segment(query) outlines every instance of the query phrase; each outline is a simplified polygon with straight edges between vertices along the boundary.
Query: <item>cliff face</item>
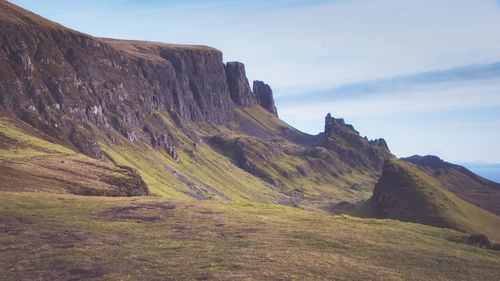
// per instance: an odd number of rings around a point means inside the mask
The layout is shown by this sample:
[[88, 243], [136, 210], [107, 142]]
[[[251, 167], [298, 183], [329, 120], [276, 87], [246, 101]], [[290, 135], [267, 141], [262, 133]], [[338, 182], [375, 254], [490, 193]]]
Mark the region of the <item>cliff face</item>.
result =
[[245, 68], [243, 64], [238, 62], [227, 62], [225, 70], [226, 68], [227, 79], [229, 87], [232, 100], [239, 106], [248, 107], [258, 104], [258, 100], [256, 95], [251, 91], [248, 80], [246, 76]]
[[[177, 45], [159, 43], [96, 38], [71, 30], [33, 14], [7, 2], [0, 1], [0, 117], [4, 113], [11, 120], [22, 120], [36, 130], [29, 133], [37, 142], [41, 138], [97, 159], [137, 169], [153, 194], [174, 198], [218, 199], [291, 204], [310, 201], [321, 202], [340, 200], [358, 201], [371, 191], [381, 170], [382, 163], [391, 155], [383, 140], [369, 141], [358, 134], [351, 126], [331, 117], [326, 118], [325, 133], [313, 136], [297, 131], [278, 118], [270, 86], [261, 81], [254, 81], [251, 89], [242, 63], [235, 62], [223, 63], [222, 52], [209, 47]], [[20, 146], [23, 141], [16, 139], [13, 143]], [[0, 137], [5, 133], [0, 127]], [[37, 153], [46, 151], [41, 147]]]
[[[247, 107], [258, 104], [257, 98], [250, 90], [243, 65], [239, 63], [229, 63], [224, 67], [221, 51], [202, 46], [183, 46], [146, 42], [124, 41], [94, 38], [51, 23], [8, 3], [2, 3], [1, 9], [10, 16], [0, 18], [1, 37], [0, 46], [0, 73], [2, 80], [0, 87], [0, 104], [11, 111], [18, 111], [21, 118], [35, 125], [33, 119], [40, 119], [68, 135], [74, 135], [69, 140], [83, 152], [97, 158], [103, 158], [95, 143], [94, 128], [112, 128], [133, 142], [140, 139], [154, 146], [167, 146], [175, 144], [166, 126], [157, 131], [148, 117], [154, 110], [164, 110], [187, 121], [225, 123], [232, 119], [234, 104]], [[78, 129], [79, 125], [83, 125], [85, 130]]]
[[273, 93], [270, 86], [261, 81], [254, 81], [253, 86], [253, 90], [258, 99], [260, 105], [268, 111], [275, 115], [275, 116], [279, 116], [278, 115], [274, 102]]

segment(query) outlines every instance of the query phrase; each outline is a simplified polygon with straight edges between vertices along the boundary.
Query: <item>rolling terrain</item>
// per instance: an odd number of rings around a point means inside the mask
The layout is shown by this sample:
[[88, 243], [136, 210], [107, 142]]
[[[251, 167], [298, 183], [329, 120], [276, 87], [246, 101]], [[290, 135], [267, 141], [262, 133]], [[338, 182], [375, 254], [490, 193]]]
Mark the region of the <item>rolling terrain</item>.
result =
[[[384, 139], [369, 140], [342, 119], [326, 114], [324, 132], [312, 136], [299, 131], [279, 119], [271, 87], [262, 81], [248, 82], [242, 62], [224, 62], [222, 52], [210, 47], [98, 38], [69, 29], [5, 1], [0, 0], [0, 275], [2, 280], [210, 280], [497, 280], [500, 273], [500, 252], [471, 241], [471, 234], [485, 234], [494, 243], [500, 242], [500, 222], [498, 206], [498, 185], [484, 179], [461, 167], [427, 156], [396, 160]], [[360, 216], [331, 215], [331, 206], [342, 206], [342, 212]]]
[[409, 162], [418, 165], [424, 171], [439, 181], [450, 191], [462, 199], [497, 215], [500, 215], [500, 190], [500, 184], [480, 177], [464, 167], [446, 162], [435, 156], [420, 156], [416, 155], [408, 158], [402, 158], [403, 161]]
[[[357, 201], [369, 197], [384, 162], [391, 155], [384, 140], [369, 141], [342, 120], [330, 116], [325, 119], [325, 132], [315, 136], [308, 135], [294, 129], [278, 118], [270, 86], [261, 81], [255, 81], [251, 89], [245, 74], [244, 64], [236, 62], [223, 63], [221, 51], [208, 47], [96, 38], [65, 28], [2, 0], [0, 4], [0, 73], [2, 80], [0, 87], [0, 105], [11, 122], [19, 125], [16, 130], [28, 135], [54, 143], [94, 159], [137, 170], [153, 195], [174, 199], [208, 199], [300, 205], [319, 205], [338, 200]], [[16, 140], [10, 140], [14, 148]]]
[[362, 219], [346, 216], [330, 216], [283, 206], [253, 203], [241, 204], [223, 201], [171, 200], [139, 197], [131, 198], [118, 198], [39, 193], [12, 193], [0, 192], [0, 270], [3, 280], [90, 280], [273, 280], [497, 280], [500, 273], [500, 252], [471, 246], [462, 242], [469, 235], [453, 230], [391, 220]]
[[416, 166], [393, 158], [386, 162], [382, 175], [374, 190], [373, 196], [352, 213], [362, 217], [373, 217], [381, 219], [387, 218], [455, 229], [468, 232], [485, 234], [496, 241], [500, 241], [500, 218], [496, 215], [471, 204], [461, 199], [451, 192], [438, 180], [428, 175]]

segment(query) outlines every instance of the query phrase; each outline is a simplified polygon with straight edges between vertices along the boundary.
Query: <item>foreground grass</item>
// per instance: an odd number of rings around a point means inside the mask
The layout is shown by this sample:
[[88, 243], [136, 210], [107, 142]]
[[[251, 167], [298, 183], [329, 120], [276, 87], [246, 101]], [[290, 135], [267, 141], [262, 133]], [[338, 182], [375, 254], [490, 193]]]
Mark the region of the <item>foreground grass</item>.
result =
[[227, 279], [322, 280], [327, 279], [354, 280], [495, 280], [500, 274], [500, 252], [482, 249], [455, 242], [466, 235], [455, 231], [389, 220], [357, 219], [345, 216], [328, 216], [286, 207], [205, 201], [174, 201], [146, 198], [110, 198], [38, 193], [5, 193], [0, 193], [0, 274], [3, 280], [65, 280], [90, 279], [113, 280], [182, 280]]

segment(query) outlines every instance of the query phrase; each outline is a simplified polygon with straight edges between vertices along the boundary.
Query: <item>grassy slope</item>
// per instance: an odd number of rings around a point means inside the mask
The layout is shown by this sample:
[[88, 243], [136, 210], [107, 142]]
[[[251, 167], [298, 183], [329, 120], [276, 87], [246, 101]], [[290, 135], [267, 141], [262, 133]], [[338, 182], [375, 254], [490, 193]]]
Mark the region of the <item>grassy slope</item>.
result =
[[[202, 196], [205, 199], [228, 199], [239, 202], [260, 202], [273, 203], [277, 202], [275, 198], [283, 196], [269, 188], [269, 185], [234, 165], [228, 158], [215, 152], [206, 144], [194, 146], [189, 138], [172, 122], [167, 113], [155, 112], [162, 116], [164, 121], [171, 127], [174, 135], [182, 141], [181, 148], [177, 150], [180, 159], [178, 163], [164, 151], [156, 151], [146, 144], [133, 145], [122, 137], [124, 144], [120, 146], [101, 143], [105, 152], [112, 161], [121, 165], [127, 165], [138, 169], [145, 182], [150, 186], [152, 193], [158, 196], [173, 199], [185, 199], [190, 198], [187, 194]], [[205, 185], [209, 186], [218, 191], [217, 193], [212, 190]], [[192, 124], [184, 124], [188, 126]]]
[[392, 177], [384, 181], [384, 173], [376, 189], [382, 189], [385, 196], [389, 195], [393, 197], [393, 203], [387, 204], [380, 204], [372, 197], [353, 213], [363, 217], [393, 218], [403, 220], [444, 227], [448, 227], [473, 233], [480, 233], [485, 234], [492, 240], [500, 241], [500, 218], [493, 214], [462, 200], [442, 186], [440, 182], [425, 173], [413, 164], [405, 163], [394, 158], [390, 160], [386, 167], [389, 165], [395, 167], [399, 170], [396, 177]]
[[[379, 171], [365, 169], [365, 173], [347, 166], [343, 161], [335, 157], [330, 159], [337, 172], [337, 176], [332, 175], [333, 170], [327, 171], [316, 170], [311, 170], [309, 176], [288, 179], [275, 171], [275, 177], [284, 182], [293, 189], [298, 189], [308, 194], [314, 200], [321, 201], [327, 198], [342, 201], [347, 201], [354, 202], [365, 199], [369, 197], [378, 176]], [[307, 142], [302, 139], [307, 137], [259, 106], [250, 108], [246, 108], [242, 110], [247, 118], [253, 121], [267, 131], [276, 132], [287, 129], [296, 134], [295, 139], [299, 142]], [[277, 159], [276, 164], [281, 167], [289, 167], [289, 171], [297, 173], [297, 166], [307, 167], [309, 164], [303, 152], [298, 154]], [[361, 185], [358, 190], [350, 189], [354, 185]], [[350, 170], [350, 173], [344, 173], [343, 170]], [[266, 160], [260, 164], [268, 164]], [[309, 160], [313, 158], [309, 156]]]
[[[313, 171], [307, 176], [298, 175], [297, 167], [309, 165], [300, 153], [296, 155], [283, 153], [278, 157], [274, 157], [264, 160], [256, 154], [262, 153], [272, 138], [279, 138], [271, 132], [279, 132], [280, 128], [290, 128], [287, 124], [270, 114], [258, 105], [254, 107], [236, 110], [238, 120], [226, 126], [218, 126], [211, 124], [195, 124], [182, 121], [184, 128], [193, 128], [201, 137], [222, 134], [226, 134], [234, 138], [243, 138], [248, 144], [248, 148], [253, 149], [249, 154], [258, 168], [286, 185], [285, 189], [277, 187], [239, 168], [229, 156], [204, 143], [194, 146], [187, 136], [172, 120], [166, 112], [155, 111], [171, 129], [176, 138], [182, 142], [177, 151], [180, 159], [178, 163], [164, 151], [155, 151], [149, 146], [141, 143], [133, 144], [121, 136], [115, 135], [123, 140], [123, 145], [113, 145], [105, 141], [100, 143], [111, 162], [137, 168], [154, 195], [172, 199], [186, 199], [192, 196], [196, 198], [226, 200], [241, 202], [277, 203], [297, 200], [286, 193], [295, 190], [300, 190], [300, 196], [310, 203], [321, 204], [331, 200], [357, 201], [368, 197], [370, 188], [377, 180], [368, 173], [364, 174], [357, 171], [336, 178], [326, 171]], [[264, 139], [253, 137], [246, 132], [239, 131], [243, 121], [246, 129], [254, 127], [251, 131], [261, 134], [268, 134]], [[306, 149], [281, 138], [280, 143], [283, 147], [294, 147], [300, 150]], [[365, 184], [365, 189], [355, 190], [349, 188], [354, 184]], [[282, 172], [295, 173], [293, 178], [285, 177]], [[335, 160], [340, 168], [344, 168], [341, 161]], [[205, 186], [207, 185], [218, 191], [217, 193]]]
[[500, 252], [477, 248], [453, 241], [464, 239], [465, 234], [451, 230], [389, 220], [358, 219], [346, 216], [328, 216], [287, 207], [253, 204], [239, 204], [216, 201], [170, 201], [163, 199], [86, 197], [38, 193], [2, 193], [0, 195], [0, 270], [3, 280], [35, 279], [44, 280], [90, 278], [100, 280], [192, 280], [197, 279], [284, 280], [322, 280], [327, 279], [348, 280], [496, 280], [500, 272]]
[[[171, 199], [187, 199], [191, 198], [229, 200], [241, 202], [281, 203], [296, 200], [285, 193], [294, 190], [300, 190], [300, 195], [307, 200], [321, 204], [326, 200], [337, 200], [356, 201], [364, 198], [365, 194], [348, 188], [355, 182], [374, 182], [370, 176], [353, 173], [338, 179], [323, 171], [313, 171], [307, 176], [298, 176], [297, 166], [307, 166], [307, 162], [299, 155], [285, 155], [264, 161], [254, 154], [256, 163], [260, 169], [266, 170], [274, 177], [287, 185], [286, 189], [276, 187], [254, 176], [238, 167], [231, 159], [217, 152], [207, 144], [194, 146], [189, 138], [172, 122], [167, 113], [154, 112], [160, 114], [182, 144], [177, 150], [180, 159], [178, 163], [165, 151], [157, 151], [142, 143], [132, 144], [128, 140], [117, 134], [115, 138], [121, 138], [123, 145], [112, 145], [102, 136], [101, 147], [108, 157], [108, 163], [96, 161], [79, 154], [68, 148], [42, 139], [43, 133], [12, 117], [2, 117], [0, 124], [0, 135], [2, 142], [0, 149], [0, 158], [4, 159], [0, 176], [4, 179], [2, 190], [17, 191], [50, 190], [54, 192], [65, 192], [72, 186], [85, 186], [100, 189], [108, 188], [106, 184], [99, 181], [97, 174], [113, 171], [114, 164], [127, 166], [137, 169], [154, 195]], [[261, 131], [272, 132], [288, 126], [280, 120], [272, 116], [259, 106], [238, 111], [246, 123], [253, 122]], [[205, 136], [226, 132], [257, 142], [252, 147], [257, 153], [268, 141], [263, 140], [230, 130], [226, 127], [207, 124], [195, 124], [185, 123], [184, 127], [193, 127], [200, 135]], [[286, 178], [281, 171], [297, 174], [292, 178]], [[282, 140], [283, 146], [298, 147], [292, 143]], [[17, 176], [28, 171], [26, 178]], [[68, 163], [62, 164], [65, 159]]]
[[124, 195], [116, 187], [130, 180], [129, 171], [109, 163], [98, 161], [75, 152], [65, 147], [42, 139], [31, 134], [27, 134], [14, 123], [22, 127], [22, 123], [13, 121], [6, 117], [0, 117], [0, 191], [37, 191], [97, 195]]
[[[497, 215], [500, 215], [500, 189], [495, 189], [488, 186], [477, 180], [478, 176], [472, 177], [456, 169], [449, 168], [433, 169], [421, 167], [426, 171], [440, 181], [445, 187], [456, 195], [464, 200], [491, 212]], [[484, 178], [480, 180], [487, 181]]]

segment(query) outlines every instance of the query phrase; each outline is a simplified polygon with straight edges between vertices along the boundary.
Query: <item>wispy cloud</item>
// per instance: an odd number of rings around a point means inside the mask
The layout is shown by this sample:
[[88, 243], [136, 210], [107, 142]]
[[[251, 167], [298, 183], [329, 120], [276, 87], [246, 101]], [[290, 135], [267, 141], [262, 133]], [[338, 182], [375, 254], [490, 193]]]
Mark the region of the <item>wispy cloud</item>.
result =
[[278, 96], [279, 101], [283, 104], [287, 104], [296, 102], [303, 103], [306, 96], [309, 102], [320, 101], [330, 101], [340, 99], [357, 99], [365, 95], [369, 95], [385, 93], [389, 92], [394, 94], [401, 93], [443, 90], [454, 88], [458, 88], [464, 86], [470, 88], [471, 84], [475, 84], [478, 88], [477, 90], [484, 90], [485, 87], [492, 87], [498, 90], [500, 87], [500, 63], [470, 65], [441, 70], [436, 70], [410, 75], [405, 75], [346, 84], [333, 88], [310, 92], [302, 93], [298, 93], [294, 95]]
[[318, 119], [327, 112], [331, 112], [338, 116], [352, 117], [357, 116], [388, 115], [395, 115], [402, 113], [426, 112], [489, 107], [493, 107], [500, 106], [500, 84], [497, 84], [495, 88], [491, 89], [486, 86], [472, 85], [441, 90], [427, 90], [420, 92], [405, 93], [403, 92], [385, 92], [382, 94], [366, 96], [358, 99], [354, 99], [350, 98], [310, 102], [304, 101], [300, 104], [280, 104], [280, 116], [286, 120], [293, 121], [302, 119], [313, 118]]

